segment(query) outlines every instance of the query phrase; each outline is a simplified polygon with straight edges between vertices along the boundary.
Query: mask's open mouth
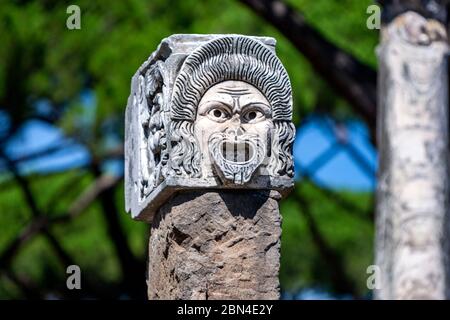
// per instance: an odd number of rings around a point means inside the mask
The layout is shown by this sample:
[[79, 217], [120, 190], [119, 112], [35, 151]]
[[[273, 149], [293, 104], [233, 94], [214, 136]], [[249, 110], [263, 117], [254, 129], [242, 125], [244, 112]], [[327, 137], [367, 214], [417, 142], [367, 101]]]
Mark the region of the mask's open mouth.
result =
[[219, 176], [223, 179], [224, 183], [244, 184], [250, 181], [252, 175], [262, 162], [265, 154], [265, 148], [258, 136], [254, 135], [235, 136], [221, 133], [211, 135], [209, 142], [209, 151], [215, 167]]
[[253, 161], [253, 159], [256, 155], [255, 148], [254, 144], [249, 141], [243, 141], [235, 140], [233, 141], [227, 140], [222, 142], [220, 149], [219, 155], [225, 162], [234, 164], [235, 165], [245, 165]]

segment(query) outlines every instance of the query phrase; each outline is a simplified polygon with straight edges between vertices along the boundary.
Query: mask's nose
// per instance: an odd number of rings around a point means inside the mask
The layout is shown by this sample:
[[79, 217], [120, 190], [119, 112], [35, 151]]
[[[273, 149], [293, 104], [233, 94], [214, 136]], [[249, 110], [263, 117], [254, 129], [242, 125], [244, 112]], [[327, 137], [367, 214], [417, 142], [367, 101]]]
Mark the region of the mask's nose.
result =
[[244, 130], [239, 126], [235, 126], [228, 128], [226, 131], [226, 133], [230, 135], [239, 136], [244, 134]]
[[235, 115], [232, 120], [229, 127], [227, 128], [225, 132], [230, 135], [239, 136], [244, 134], [245, 132], [241, 125], [240, 119], [238, 115]]

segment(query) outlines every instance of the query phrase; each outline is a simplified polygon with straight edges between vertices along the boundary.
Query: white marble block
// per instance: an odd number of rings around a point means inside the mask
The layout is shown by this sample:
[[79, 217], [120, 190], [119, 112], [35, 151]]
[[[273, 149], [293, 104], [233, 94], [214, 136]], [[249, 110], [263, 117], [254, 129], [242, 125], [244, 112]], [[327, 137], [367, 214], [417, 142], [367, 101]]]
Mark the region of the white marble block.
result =
[[285, 194], [293, 185], [293, 173], [292, 146], [295, 134], [295, 128], [292, 123], [292, 98], [290, 81], [286, 71], [275, 53], [275, 38], [235, 35], [172, 35], [162, 41], [158, 48], [132, 77], [131, 92], [126, 110], [125, 137], [125, 183], [126, 209], [135, 219], [151, 222], [156, 211], [175, 192], [184, 190], [235, 189], [275, 190]]

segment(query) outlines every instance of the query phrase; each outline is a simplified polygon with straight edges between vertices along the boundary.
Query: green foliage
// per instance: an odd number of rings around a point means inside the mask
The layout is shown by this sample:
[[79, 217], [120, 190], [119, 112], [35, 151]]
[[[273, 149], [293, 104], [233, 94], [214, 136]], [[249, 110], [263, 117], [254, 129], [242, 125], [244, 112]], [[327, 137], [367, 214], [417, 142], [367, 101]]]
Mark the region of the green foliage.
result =
[[[302, 288], [315, 287], [333, 291], [333, 285], [330, 276], [333, 265], [327, 263], [312, 236], [311, 231], [303, 211], [307, 210], [314, 220], [326, 244], [334, 250], [341, 258], [345, 272], [351, 281], [357, 285], [356, 291], [360, 297], [367, 294], [366, 279], [366, 268], [372, 264], [373, 254], [372, 244], [373, 234], [373, 224], [371, 216], [372, 204], [371, 194], [360, 194], [345, 192], [337, 192], [334, 196], [343, 202], [352, 204], [352, 210], [339, 205], [327, 192], [307, 182], [297, 183], [294, 193], [280, 205], [283, 218], [280, 281], [284, 290], [295, 293]], [[295, 200], [297, 194], [307, 200], [307, 208], [300, 206], [299, 202]]]
[[[130, 0], [113, 3], [109, 2], [77, 1], [81, 9], [81, 30], [68, 30], [65, 25], [67, 17], [66, 10], [71, 1], [28, 1], [21, 5], [15, 0], [2, 5], [0, 9], [0, 36], [2, 43], [0, 50], [0, 58], [3, 62], [0, 67], [0, 106], [17, 115], [17, 121], [33, 112], [33, 102], [40, 98], [49, 99], [58, 110], [65, 110], [79, 102], [77, 98], [82, 88], [91, 87], [96, 94], [97, 104], [91, 140], [100, 142], [105, 118], [120, 120], [123, 116], [123, 111], [128, 96], [131, 76], [140, 65], [156, 47], [162, 38], [174, 33], [237, 33], [274, 36], [278, 41], [278, 54], [289, 72], [293, 86], [296, 120], [314, 110], [318, 104], [326, 103], [330, 111], [336, 110], [348, 116], [350, 112], [346, 104], [328, 89], [321, 79], [316, 76], [306, 61], [284, 37], [276, 30], [237, 1], [233, 0], [213, 1], [181, 0], [172, 1], [160, 0], [147, 1]], [[354, 0], [340, 1], [319, 0], [315, 1], [292, 1], [294, 6], [303, 12], [307, 20], [333, 42], [370, 64], [375, 65], [374, 49], [377, 39], [376, 32], [367, 30], [365, 26], [367, 15], [365, 11], [371, 0], [358, 1]], [[26, 100], [9, 100], [7, 83], [18, 79], [19, 92], [26, 93]], [[65, 121], [64, 116], [61, 120], [69, 129], [72, 118]], [[9, 68], [14, 68], [15, 80], [11, 75]], [[119, 127], [116, 134], [121, 135], [122, 131]]]
[[313, 2], [309, 0], [291, 0], [287, 1], [303, 13], [307, 21], [333, 43], [339, 47], [352, 54], [363, 62], [375, 67], [377, 62], [374, 49], [378, 40], [378, 32], [366, 29], [366, 19], [370, 16], [366, 13], [367, 7], [374, 4], [374, 0], [341, 0], [337, 1], [323, 0], [316, 0]]
[[[65, 222], [53, 224], [49, 230], [55, 236], [63, 249], [82, 270], [88, 282], [96, 283], [100, 285], [119, 284], [121, 277], [121, 272], [112, 240], [108, 234], [105, 218], [99, 204], [95, 203], [76, 217]], [[52, 294], [52, 290], [65, 284], [66, 270], [55, 249], [43, 235], [36, 235], [24, 244], [13, 261], [12, 268], [19, 278], [23, 278], [34, 287], [42, 288], [43, 293]], [[74, 170], [59, 174], [31, 176], [32, 188], [37, 196], [38, 206], [48, 218], [53, 218], [67, 215], [67, 210], [76, 199], [93, 181], [87, 173], [81, 170]], [[0, 225], [2, 229], [0, 236], [0, 255], [31, 222], [32, 218], [19, 186], [10, 180], [0, 186]], [[147, 225], [143, 223], [137, 223], [131, 220], [128, 215], [123, 212], [123, 186], [117, 189], [117, 202], [120, 212], [121, 224], [132, 251], [144, 264], [147, 241]], [[7, 298], [13, 298], [18, 296], [17, 288], [5, 277], [0, 277], [0, 297]]]
[[[290, 76], [294, 94], [294, 114], [296, 122], [319, 107], [326, 107], [327, 112], [339, 117], [353, 117], [349, 106], [334, 94], [314, 72], [309, 64], [279, 32], [236, 0], [209, 1], [177, 0], [75, 1], [81, 8], [81, 30], [66, 29], [67, 7], [74, 1], [0, 1], [0, 110], [7, 111], [15, 128], [37, 114], [35, 103], [41, 99], [50, 101], [52, 116], [57, 115], [57, 124], [69, 135], [87, 146], [94, 156], [106, 150], [111, 136], [118, 141], [123, 140], [123, 118], [133, 73], [158, 45], [162, 38], [174, 33], [235, 33], [273, 36], [278, 40], [277, 51]], [[345, 210], [311, 184], [300, 184], [296, 189], [309, 203], [311, 213], [329, 245], [341, 255], [347, 275], [356, 283], [359, 295], [365, 293], [365, 271], [372, 258], [372, 223], [368, 215], [361, 217]], [[103, 283], [118, 283], [121, 276], [116, 254], [106, 229], [105, 219], [98, 202], [70, 223], [55, 226], [51, 230], [67, 251], [91, 279]], [[319, 252], [298, 203], [291, 197], [282, 203], [283, 223], [281, 285], [284, 290], [291, 291], [311, 286], [332, 288], [329, 267]], [[347, 50], [366, 63], [375, 66], [374, 50], [377, 34], [365, 28], [366, 17], [365, 11], [371, 0], [332, 1], [328, 0], [291, 0], [292, 4], [304, 13], [306, 19], [332, 42]], [[66, 274], [47, 239], [41, 235], [27, 242], [13, 262], [13, 271], [36, 286], [50, 291], [65, 282]], [[38, 208], [48, 215], [64, 214], [72, 202], [92, 181], [92, 177], [81, 169], [58, 174], [28, 177], [38, 201]], [[0, 183], [0, 254], [32, 219], [31, 214], [17, 185], [7, 176]], [[116, 187], [116, 203], [120, 213], [120, 222], [132, 251], [142, 262], [145, 258], [148, 226], [131, 220], [124, 212], [123, 190]], [[371, 204], [370, 194], [338, 194], [367, 212]], [[20, 290], [3, 275], [0, 279], [0, 297], [20, 297]], [[95, 105], [84, 106], [79, 93], [86, 88], [93, 91], [96, 101]]]
[[[296, 193], [308, 200], [310, 213], [314, 218], [325, 240], [342, 258], [346, 272], [351, 280], [357, 284], [357, 292], [362, 296], [368, 292], [365, 286], [367, 266], [372, 262], [372, 248], [373, 226], [370, 216], [372, 204], [371, 195], [340, 192], [335, 195], [356, 206], [355, 211], [345, 210], [334, 201], [322, 190], [306, 182], [298, 185], [292, 196], [282, 202], [281, 209], [283, 224], [280, 280], [283, 291], [295, 292], [301, 288], [320, 287], [333, 291], [333, 287], [330, 278], [330, 270], [333, 266], [325, 263], [312, 237], [301, 208], [295, 198]], [[119, 265], [112, 241], [106, 231], [105, 219], [99, 206], [95, 203], [78, 217], [66, 223], [57, 224], [50, 229], [64, 249], [81, 268], [89, 281], [101, 284], [118, 283], [121, 277]], [[12, 268], [18, 276], [26, 278], [38, 288], [51, 289], [65, 283], [65, 269], [57, 258], [54, 249], [43, 236], [37, 236], [26, 243], [14, 261]], [[33, 189], [37, 191], [40, 208], [52, 208], [50, 212], [59, 212], [53, 216], [63, 215], [76, 194], [85, 188], [93, 180], [87, 175], [76, 170], [60, 174], [32, 177]], [[2, 229], [0, 236], [0, 253], [6, 248], [28, 224], [31, 218], [18, 186], [8, 181], [1, 185], [0, 200], [0, 225]], [[123, 211], [123, 186], [116, 190], [117, 205], [121, 212], [121, 224], [133, 253], [144, 263], [146, 256], [148, 233], [148, 225], [131, 220]], [[18, 296], [17, 288], [5, 278], [0, 278], [0, 297], [11, 298]], [[56, 196], [58, 200], [55, 207], [51, 205]], [[69, 183], [71, 188], [60, 188]]]

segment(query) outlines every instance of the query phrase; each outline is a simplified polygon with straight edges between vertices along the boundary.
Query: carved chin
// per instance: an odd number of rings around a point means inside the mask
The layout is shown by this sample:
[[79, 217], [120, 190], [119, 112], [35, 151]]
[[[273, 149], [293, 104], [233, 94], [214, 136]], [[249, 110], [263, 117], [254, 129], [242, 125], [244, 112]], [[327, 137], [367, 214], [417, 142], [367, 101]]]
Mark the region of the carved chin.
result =
[[265, 150], [265, 146], [257, 135], [245, 135], [237, 136], [220, 133], [216, 133], [211, 136], [208, 142], [210, 154], [213, 164], [224, 184], [228, 184], [232, 183], [241, 185], [249, 182], [254, 172], [264, 160]]

